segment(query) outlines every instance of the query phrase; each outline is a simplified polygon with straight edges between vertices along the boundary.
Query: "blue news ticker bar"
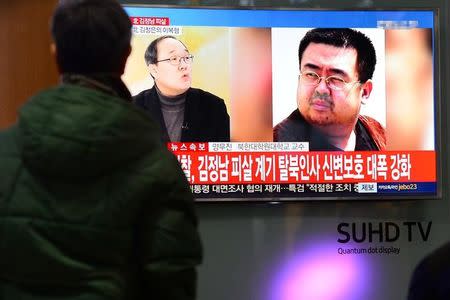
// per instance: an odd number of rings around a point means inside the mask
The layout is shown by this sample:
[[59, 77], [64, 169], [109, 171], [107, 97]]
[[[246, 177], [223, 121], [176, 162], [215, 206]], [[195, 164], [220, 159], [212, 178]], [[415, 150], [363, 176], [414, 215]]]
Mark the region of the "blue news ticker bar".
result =
[[417, 22], [416, 28], [433, 28], [433, 10], [415, 11], [367, 11], [351, 11], [299, 10], [256, 10], [228, 9], [184, 8], [137, 7], [129, 6], [125, 6], [125, 9], [131, 17], [168, 17], [172, 26], [216, 26], [239, 27], [303, 27], [307, 28], [318, 27], [326, 27], [377, 28], [377, 21], [412, 22]]
[[396, 186], [400, 185], [413, 186], [413, 185], [417, 188], [413, 190], [397, 190], [393, 189], [383, 190], [379, 188], [378, 189], [378, 193], [381, 194], [424, 194], [422, 193], [431, 194], [435, 194], [437, 191], [437, 183], [435, 182], [420, 182], [416, 183], [378, 183], [378, 187], [383, 186], [391, 186], [396, 185]]

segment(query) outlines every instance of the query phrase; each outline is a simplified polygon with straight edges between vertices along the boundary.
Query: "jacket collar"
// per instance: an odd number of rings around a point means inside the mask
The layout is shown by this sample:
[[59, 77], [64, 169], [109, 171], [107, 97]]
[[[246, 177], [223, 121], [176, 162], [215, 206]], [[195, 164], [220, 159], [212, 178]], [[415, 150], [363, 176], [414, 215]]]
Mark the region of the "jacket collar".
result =
[[61, 82], [64, 84], [71, 84], [89, 88], [97, 90], [126, 100], [126, 101], [131, 103], [132, 97], [128, 89], [125, 85], [121, 79], [119, 74], [111, 73], [101, 73], [83, 74], [69, 73], [65, 73], [61, 75]]

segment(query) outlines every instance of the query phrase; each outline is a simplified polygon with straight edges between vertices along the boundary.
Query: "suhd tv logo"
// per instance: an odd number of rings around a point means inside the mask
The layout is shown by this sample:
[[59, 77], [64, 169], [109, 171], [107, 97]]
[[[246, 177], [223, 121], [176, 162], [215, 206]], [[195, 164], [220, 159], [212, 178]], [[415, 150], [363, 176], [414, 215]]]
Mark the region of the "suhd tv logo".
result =
[[401, 237], [406, 238], [408, 242], [417, 241], [427, 241], [431, 232], [432, 222], [419, 222], [407, 221], [402, 223], [386, 222], [358, 222], [348, 223], [342, 222], [337, 225], [338, 239], [336, 240], [340, 243], [357, 242], [355, 243], [372, 242], [393, 242], [398, 241]]

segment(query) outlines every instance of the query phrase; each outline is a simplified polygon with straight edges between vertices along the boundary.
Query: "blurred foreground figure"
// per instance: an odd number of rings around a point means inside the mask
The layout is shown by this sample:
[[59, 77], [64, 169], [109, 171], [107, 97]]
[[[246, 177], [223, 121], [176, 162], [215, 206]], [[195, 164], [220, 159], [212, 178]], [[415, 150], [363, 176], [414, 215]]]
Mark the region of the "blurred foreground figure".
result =
[[416, 267], [410, 282], [408, 296], [408, 300], [446, 300], [450, 299], [450, 241], [424, 258]]
[[401, 29], [394, 29], [386, 30], [386, 84], [387, 106], [387, 150], [435, 150], [434, 113], [433, 69], [432, 34], [431, 29], [419, 28], [405, 30]]
[[90, 299], [195, 299], [196, 267], [201, 262], [201, 247], [192, 197], [186, 179], [173, 155], [161, 144], [157, 126], [149, 121], [148, 115], [131, 105], [131, 96], [120, 78], [130, 51], [131, 24], [123, 8], [114, 0], [61, 0], [54, 13], [51, 28], [54, 42], [52, 46], [61, 76], [61, 84], [36, 95], [21, 109], [18, 123], [0, 134], [0, 300], [51, 299]]

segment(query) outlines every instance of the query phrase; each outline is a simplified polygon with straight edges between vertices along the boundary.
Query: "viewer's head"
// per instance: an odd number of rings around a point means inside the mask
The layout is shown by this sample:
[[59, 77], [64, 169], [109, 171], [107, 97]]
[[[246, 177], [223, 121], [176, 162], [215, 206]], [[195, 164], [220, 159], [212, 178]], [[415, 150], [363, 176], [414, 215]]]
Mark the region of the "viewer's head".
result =
[[160, 92], [166, 96], [176, 96], [184, 93], [191, 87], [191, 76], [193, 57], [185, 45], [173, 36], [165, 35], [153, 40], [148, 46], [144, 56], [146, 64], [153, 79]]
[[53, 14], [51, 25], [51, 31], [56, 51], [56, 58], [60, 73], [79, 73], [83, 74], [98, 73], [123, 73], [125, 66], [126, 60], [130, 52], [131, 24], [129, 17], [119, 3], [115, 0], [60, 0]]
[[374, 71], [376, 60], [375, 50], [371, 41], [361, 32], [347, 28], [339, 29], [331, 29], [321, 28], [308, 31], [300, 43], [298, 52], [300, 73], [297, 92], [297, 102], [299, 111], [309, 123], [321, 127], [327, 134], [335, 136], [346, 135], [353, 130], [360, 112], [361, 104], [368, 99], [372, 90], [372, 83], [371, 79]]

